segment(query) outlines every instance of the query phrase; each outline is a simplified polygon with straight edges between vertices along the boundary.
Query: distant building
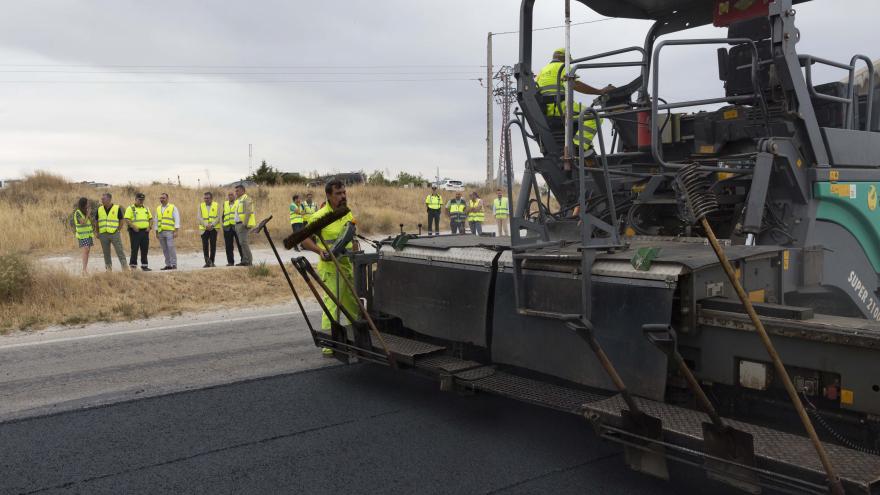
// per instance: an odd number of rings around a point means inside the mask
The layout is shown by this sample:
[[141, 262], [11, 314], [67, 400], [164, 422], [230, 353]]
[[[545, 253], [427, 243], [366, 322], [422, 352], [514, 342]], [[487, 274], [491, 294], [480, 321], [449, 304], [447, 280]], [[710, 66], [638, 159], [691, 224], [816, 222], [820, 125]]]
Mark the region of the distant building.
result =
[[0, 188], [4, 188], [8, 187], [13, 184], [21, 182], [21, 180], [15, 179], [0, 179]]

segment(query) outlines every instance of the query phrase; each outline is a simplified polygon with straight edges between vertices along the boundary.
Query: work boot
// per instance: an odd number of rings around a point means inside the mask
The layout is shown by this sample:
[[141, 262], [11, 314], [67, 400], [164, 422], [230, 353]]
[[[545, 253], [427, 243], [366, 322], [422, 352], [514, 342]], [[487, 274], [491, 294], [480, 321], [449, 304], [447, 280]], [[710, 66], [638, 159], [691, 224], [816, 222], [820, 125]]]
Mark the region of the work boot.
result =
[[203, 268], [208, 268], [212, 265], [208, 262], [206, 262], [203, 266]]
[[324, 347], [323, 349], [322, 347], [322, 353], [323, 357], [328, 358], [332, 358], [333, 356], [333, 350], [329, 348]]
[[145, 265], [141, 267], [142, 271], [146, 272], [153, 271], [147, 266]]
[[171, 266], [167, 266], [167, 265], [159, 270], [163, 271], [170, 270], [173, 268]]
[[136, 264], [134, 265], [129, 265], [129, 270], [133, 271], [137, 269], [137, 265]]
[[234, 266], [236, 265], [233, 263], [227, 263], [226, 265], [227, 267]]

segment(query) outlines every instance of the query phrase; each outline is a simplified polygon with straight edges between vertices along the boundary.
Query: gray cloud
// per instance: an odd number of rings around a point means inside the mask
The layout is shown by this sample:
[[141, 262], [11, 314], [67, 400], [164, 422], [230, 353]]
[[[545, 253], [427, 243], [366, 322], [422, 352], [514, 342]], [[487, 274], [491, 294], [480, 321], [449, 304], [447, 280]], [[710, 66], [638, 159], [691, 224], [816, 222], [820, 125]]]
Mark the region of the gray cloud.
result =
[[[107, 180], [114, 182], [160, 180], [180, 174], [184, 181], [206, 180], [227, 181], [246, 174], [248, 142], [256, 146], [256, 156], [291, 171], [374, 169], [405, 170], [431, 176], [438, 165], [442, 174], [476, 181], [485, 175], [485, 91], [471, 78], [484, 77], [486, 32], [516, 29], [519, 2], [501, 0], [296, 2], [257, 0], [248, 2], [103, 0], [97, 1], [32, 0], [7, 4], [0, 22], [0, 59], [5, 64], [44, 64], [28, 69], [59, 72], [0, 72], [0, 81], [61, 81], [57, 83], [0, 83], [0, 175], [16, 175], [40, 168], [53, 170], [75, 179]], [[801, 50], [842, 61], [856, 51], [869, 52], [879, 43], [871, 21], [877, 14], [874, 0], [816, 1], [800, 6]], [[663, 94], [672, 98], [720, 91], [711, 48], [700, 53], [681, 50], [664, 57]], [[577, 55], [642, 43], [648, 23], [640, 21], [612, 21], [576, 27], [572, 43]], [[495, 64], [514, 64], [516, 55], [516, 35], [495, 37]], [[560, 24], [562, 17], [562, 0], [539, 2], [536, 26]], [[563, 41], [561, 29], [536, 34], [536, 65]], [[631, 70], [585, 75], [592, 83], [625, 82], [633, 77]], [[149, 69], [163, 74], [125, 73], [149, 71], [115, 66], [188, 66], [187, 72], [226, 72], [201, 76], [173, 74], [185, 69]], [[291, 66], [285, 75], [241, 75], [259, 70], [229, 66]], [[317, 83], [256, 83], [267, 79], [345, 81]], [[576, 7], [575, 21], [596, 18], [595, 13]], [[715, 36], [711, 28], [701, 28], [685, 35]], [[376, 79], [424, 79], [416, 83]], [[197, 70], [190, 66], [224, 66]], [[406, 73], [372, 75], [366, 72]], [[0, 71], [22, 68], [2, 66]]]

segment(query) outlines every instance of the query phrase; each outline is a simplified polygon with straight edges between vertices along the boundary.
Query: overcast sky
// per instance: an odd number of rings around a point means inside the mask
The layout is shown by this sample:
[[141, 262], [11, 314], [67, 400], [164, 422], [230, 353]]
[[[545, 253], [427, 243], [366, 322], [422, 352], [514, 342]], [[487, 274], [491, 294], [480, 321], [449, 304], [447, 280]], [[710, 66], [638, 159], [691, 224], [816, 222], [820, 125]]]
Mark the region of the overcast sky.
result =
[[[404, 0], [297, 2], [278, 0], [221, 1], [217, 0], [30, 0], [5, 3], [0, 25], [0, 178], [13, 178], [43, 168], [73, 179], [120, 183], [175, 179], [191, 184], [228, 182], [248, 174], [248, 143], [254, 144], [254, 163], [264, 159], [280, 169], [302, 173], [386, 169], [393, 175], [402, 170], [432, 177], [439, 166], [441, 176], [477, 181], [485, 177], [485, 92], [477, 78], [485, 77], [486, 34], [517, 29], [519, 4], [518, 0], [453, 0], [438, 2]], [[877, 0], [816, 0], [798, 7], [798, 23], [803, 35], [798, 51], [847, 62], [856, 51], [877, 59], [880, 36], [875, 26], [880, 7]], [[694, 50], [677, 49], [664, 56], [661, 95], [667, 99], [721, 95], [713, 46]], [[615, 20], [573, 27], [573, 53], [578, 56], [642, 43], [649, 24], [643, 21]], [[562, 29], [536, 32], [534, 65], [543, 65], [553, 49], [564, 44]], [[538, 1], [536, 27], [563, 23], [563, 0]], [[515, 64], [517, 35], [495, 36], [494, 65]], [[584, 75], [593, 85], [628, 82], [636, 75], [630, 70]], [[573, 9], [573, 22], [601, 18], [578, 3]], [[706, 27], [674, 36], [724, 36], [724, 31]], [[817, 82], [843, 77], [840, 72], [821, 71]]]

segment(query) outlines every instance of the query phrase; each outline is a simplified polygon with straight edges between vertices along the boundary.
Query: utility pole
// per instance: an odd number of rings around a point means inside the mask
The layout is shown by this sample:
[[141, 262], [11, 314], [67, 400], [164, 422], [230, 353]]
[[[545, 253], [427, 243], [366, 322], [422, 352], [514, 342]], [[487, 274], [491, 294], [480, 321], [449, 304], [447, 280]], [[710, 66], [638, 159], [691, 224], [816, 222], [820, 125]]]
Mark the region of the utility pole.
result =
[[510, 120], [511, 108], [516, 100], [516, 94], [513, 84], [513, 71], [512, 67], [506, 65], [501, 67], [494, 76], [494, 79], [499, 81], [494, 90], [495, 100], [501, 107], [501, 118], [498, 169], [496, 177], [496, 185], [503, 188], [507, 181], [506, 157], [510, 152], [511, 140], [511, 135], [509, 127]]
[[249, 175], [253, 174], [252, 164], [253, 150], [253, 144], [249, 144]]
[[493, 161], [493, 124], [493, 76], [492, 49], [492, 33], [489, 32], [487, 38], [487, 72], [486, 81], [487, 97], [486, 101], [487, 121], [487, 133], [486, 142], [487, 146], [486, 169], [486, 187], [493, 188]]

